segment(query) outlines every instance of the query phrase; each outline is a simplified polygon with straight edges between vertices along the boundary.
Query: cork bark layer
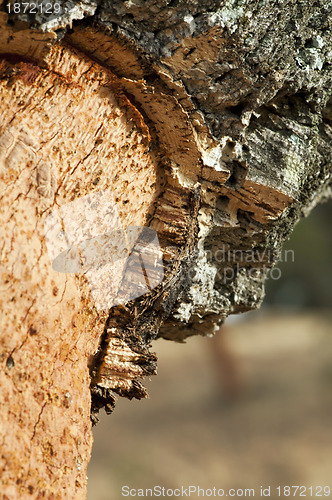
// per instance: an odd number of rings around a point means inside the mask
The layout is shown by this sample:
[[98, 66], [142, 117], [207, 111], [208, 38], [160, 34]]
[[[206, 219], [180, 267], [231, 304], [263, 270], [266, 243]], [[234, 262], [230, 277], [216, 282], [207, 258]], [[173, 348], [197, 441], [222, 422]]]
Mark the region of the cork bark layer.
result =
[[[0, 4], [0, 154], [2, 243], [1, 248], [1, 353], [1, 492], [9, 497], [85, 498], [86, 469], [92, 444], [90, 412], [94, 423], [102, 406], [111, 413], [118, 396], [142, 398], [147, 396], [142, 379], [156, 373], [157, 361], [150, 344], [157, 336], [181, 342], [191, 335], [213, 333], [228, 315], [254, 309], [261, 305], [267, 273], [278, 260], [282, 245], [298, 219], [331, 194], [332, 120], [331, 80], [332, 72], [331, 8], [321, 1], [307, 2], [209, 1], [172, 2], [114, 1], [59, 2], [60, 14], [8, 13], [8, 7]], [[50, 255], [48, 221], [57, 214], [78, 214], [83, 233], [95, 237], [85, 202], [93, 206], [99, 195], [111, 208], [103, 214], [106, 234], [110, 209], [120, 228], [148, 228], [156, 233], [162, 260], [154, 259], [154, 274], [163, 278], [147, 292], [100, 310], [97, 301], [121, 297], [124, 280], [139, 283], [138, 268], [130, 268], [128, 256], [105, 270], [101, 265], [94, 281], [88, 273], [60, 272]], [[63, 248], [67, 232], [60, 230], [56, 235], [58, 248]], [[152, 242], [143, 240], [134, 249], [138, 256]]]

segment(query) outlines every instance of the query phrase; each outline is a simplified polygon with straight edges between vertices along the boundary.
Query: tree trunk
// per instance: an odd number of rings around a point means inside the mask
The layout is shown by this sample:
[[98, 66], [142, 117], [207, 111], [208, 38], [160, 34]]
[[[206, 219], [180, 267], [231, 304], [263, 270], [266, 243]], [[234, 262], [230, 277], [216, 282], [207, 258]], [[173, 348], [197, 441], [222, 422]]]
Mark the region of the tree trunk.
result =
[[152, 340], [159, 336], [180, 342], [192, 334], [211, 335], [228, 315], [258, 308], [264, 296], [264, 278], [279, 258], [282, 244], [298, 219], [331, 194], [331, 106], [332, 46], [328, 7], [322, 1], [301, 3], [294, 0], [276, 4], [248, 0], [236, 1], [167, 2], [115, 0], [111, 2], [52, 2], [52, 13], [23, 12], [23, 3], [0, 4], [0, 90], [1, 130], [0, 141], [2, 242], [1, 247], [1, 418], [1, 490], [5, 498], [85, 498], [87, 466], [92, 442], [90, 412], [95, 423], [100, 407], [112, 412], [117, 396], [147, 397], [140, 378], [156, 373], [156, 356], [149, 351]]

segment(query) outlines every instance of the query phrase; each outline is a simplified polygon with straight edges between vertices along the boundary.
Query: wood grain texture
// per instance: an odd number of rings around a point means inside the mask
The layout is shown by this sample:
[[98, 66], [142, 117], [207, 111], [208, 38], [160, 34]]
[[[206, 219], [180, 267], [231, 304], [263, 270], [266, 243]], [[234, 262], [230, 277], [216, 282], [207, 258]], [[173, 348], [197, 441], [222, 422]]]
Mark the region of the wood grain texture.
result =
[[27, 498], [30, 494], [37, 498], [85, 498], [86, 473], [92, 441], [90, 414], [91, 405], [89, 363], [98, 346], [107, 316], [106, 312], [96, 310], [87, 280], [81, 275], [65, 274], [53, 271], [45, 240], [45, 220], [49, 213], [83, 196], [112, 186], [114, 201], [123, 224], [144, 225], [156, 192], [157, 161], [149, 152], [149, 133], [141, 115], [131, 104], [118, 86], [116, 76], [67, 47], [54, 47], [48, 57], [52, 64], [44, 68], [35, 63], [2, 59], [0, 69], [1, 141], [0, 145], [1, 207], [2, 240], [1, 245], [1, 382], [1, 495], [5, 498]]

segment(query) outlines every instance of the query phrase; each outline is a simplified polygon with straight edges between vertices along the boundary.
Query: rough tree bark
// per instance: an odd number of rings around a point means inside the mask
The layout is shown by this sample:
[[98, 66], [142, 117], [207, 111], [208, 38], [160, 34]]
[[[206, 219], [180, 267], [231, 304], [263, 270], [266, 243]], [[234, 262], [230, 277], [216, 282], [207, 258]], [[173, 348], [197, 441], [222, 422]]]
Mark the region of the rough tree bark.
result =
[[[258, 308], [263, 298], [266, 273], [278, 259], [282, 244], [299, 218], [307, 214], [318, 202], [331, 195], [332, 121], [331, 79], [332, 71], [331, 4], [320, 1], [197, 0], [62, 1], [52, 2], [51, 14], [24, 12], [22, 5], [14, 15], [14, 2], [9, 2], [11, 11], [0, 1], [0, 110], [1, 222], [2, 228], [1, 261], [1, 492], [4, 498], [85, 498], [87, 466], [92, 442], [90, 409], [95, 423], [100, 407], [111, 412], [117, 396], [144, 398], [147, 394], [139, 378], [156, 372], [156, 356], [148, 350], [157, 336], [182, 342], [189, 335], [213, 333], [227, 315]], [[45, 221], [51, 212], [89, 195], [110, 189], [122, 226], [148, 226], [157, 232], [163, 257], [164, 279], [153, 290], [135, 299], [101, 312], [91, 296], [91, 283], [84, 274], [60, 273], [52, 268], [46, 244]], [[118, 294], [124, 263], [111, 277], [107, 293]], [[54, 14], [56, 3], [62, 9]]]

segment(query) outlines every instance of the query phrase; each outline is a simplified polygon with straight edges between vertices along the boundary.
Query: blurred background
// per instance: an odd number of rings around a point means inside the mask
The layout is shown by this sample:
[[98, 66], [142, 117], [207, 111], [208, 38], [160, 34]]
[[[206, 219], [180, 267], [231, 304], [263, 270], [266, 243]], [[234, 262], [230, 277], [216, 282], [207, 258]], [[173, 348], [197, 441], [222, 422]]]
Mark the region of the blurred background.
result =
[[[332, 234], [331, 227], [332, 205], [332, 200], [316, 208], [309, 217], [299, 223], [284, 248], [294, 250], [294, 261], [280, 263], [281, 279], [267, 281], [265, 302], [261, 310], [229, 318], [215, 338], [190, 338], [185, 345], [159, 340], [153, 344], [158, 354], [159, 375], [146, 384], [151, 399], [140, 401], [119, 400], [113, 415], [100, 414], [101, 421], [94, 429], [94, 448], [88, 471], [88, 500], [120, 500], [122, 486], [127, 485], [133, 488], [152, 488], [156, 485], [173, 488], [198, 484], [202, 488], [254, 488], [258, 491], [261, 486], [295, 485], [318, 486], [332, 485]], [[275, 492], [269, 498], [278, 498]]]

